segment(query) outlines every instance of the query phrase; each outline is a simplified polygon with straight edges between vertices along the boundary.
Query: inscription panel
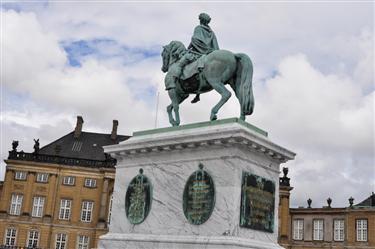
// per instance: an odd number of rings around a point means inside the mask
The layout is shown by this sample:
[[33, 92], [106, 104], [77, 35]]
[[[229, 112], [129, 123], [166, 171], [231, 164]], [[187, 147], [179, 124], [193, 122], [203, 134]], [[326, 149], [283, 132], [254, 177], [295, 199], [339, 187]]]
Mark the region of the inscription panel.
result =
[[189, 178], [185, 186], [183, 197], [183, 208], [184, 214], [187, 219], [191, 224], [198, 225], [202, 224], [208, 220], [211, 215], [214, 208], [215, 202], [215, 193], [214, 184], [212, 179], [210, 175], [203, 169], [203, 165], [201, 163], [199, 166], [199, 170], [195, 171]]
[[275, 187], [275, 183], [272, 181], [248, 172], [243, 172], [242, 175], [241, 203], [240, 220], [240, 226], [242, 227], [269, 232], [273, 233], [274, 227]]
[[127, 189], [125, 200], [125, 207], [126, 215], [130, 223], [135, 224], [139, 224], [143, 222], [146, 218], [149, 213], [151, 207], [152, 195], [152, 187], [150, 182], [147, 177], [143, 175], [143, 169], [140, 169], [138, 175], [132, 179]]

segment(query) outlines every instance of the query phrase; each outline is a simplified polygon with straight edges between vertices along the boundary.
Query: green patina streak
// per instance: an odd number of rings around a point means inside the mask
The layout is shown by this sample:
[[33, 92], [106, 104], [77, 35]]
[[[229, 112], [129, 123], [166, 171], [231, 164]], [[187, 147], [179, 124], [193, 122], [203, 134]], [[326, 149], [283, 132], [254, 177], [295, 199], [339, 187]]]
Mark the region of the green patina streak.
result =
[[150, 130], [138, 131], [133, 133], [133, 136], [139, 136], [155, 134], [176, 131], [192, 129], [210, 126], [214, 126], [231, 123], [238, 123], [243, 126], [249, 129], [250, 130], [257, 132], [257, 133], [266, 137], [268, 136], [268, 133], [265, 131], [240, 119], [238, 118], [230, 118], [226, 119], [212, 121], [196, 123], [170, 127], [154, 129]]

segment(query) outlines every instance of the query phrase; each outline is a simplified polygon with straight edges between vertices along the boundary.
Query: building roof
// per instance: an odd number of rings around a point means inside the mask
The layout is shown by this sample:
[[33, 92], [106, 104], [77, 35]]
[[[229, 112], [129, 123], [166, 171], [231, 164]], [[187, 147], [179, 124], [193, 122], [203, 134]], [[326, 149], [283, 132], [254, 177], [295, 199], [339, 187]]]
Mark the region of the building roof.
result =
[[361, 202], [355, 205], [357, 207], [375, 207], [375, 194], [373, 191], [372, 194], [367, 198]]
[[103, 146], [116, 144], [129, 138], [129, 136], [117, 135], [116, 139], [111, 139], [111, 134], [107, 134], [88, 132], [81, 132], [78, 138], [76, 138], [73, 131], [62, 137], [45, 146], [40, 149], [39, 154], [46, 155], [53, 155], [63, 157], [76, 158], [83, 159], [98, 160], [102, 161], [106, 160], [106, 155], [105, 157]]
[[108, 134], [89, 132], [82, 131], [83, 119], [81, 116], [77, 116], [77, 123], [74, 131], [71, 132], [43, 147], [39, 149], [39, 139], [34, 140], [34, 152], [30, 153], [21, 151], [17, 152], [18, 141], [13, 141], [12, 145], [12, 149], [9, 153], [8, 160], [16, 160], [40, 162], [48, 163], [61, 164], [73, 166], [96, 167], [108, 167], [113, 168], [116, 163], [116, 159], [112, 158], [109, 154], [104, 153], [103, 146], [117, 144], [129, 138], [131, 136], [117, 135], [118, 120], [113, 120], [112, 132]]

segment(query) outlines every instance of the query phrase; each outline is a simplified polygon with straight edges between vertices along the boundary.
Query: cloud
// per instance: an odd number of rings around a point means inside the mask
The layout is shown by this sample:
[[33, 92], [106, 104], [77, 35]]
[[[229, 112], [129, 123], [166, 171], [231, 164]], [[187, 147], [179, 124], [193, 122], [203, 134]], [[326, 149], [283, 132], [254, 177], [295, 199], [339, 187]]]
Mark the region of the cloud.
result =
[[[84, 130], [109, 132], [112, 118], [120, 120], [119, 133], [130, 134], [134, 131], [155, 127], [156, 95], [160, 92], [157, 127], [169, 126], [165, 108], [171, 101], [164, 90], [163, 75], [160, 71], [161, 63], [159, 56], [161, 45], [173, 40], [180, 40], [188, 44], [199, 13], [203, 11], [212, 15], [211, 25], [217, 36], [221, 48], [249, 54], [254, 64], [254, 91], [256, 103], [255, 113], [246, 120], [268, 131], [272, 140], [296, 152], [298, 156], [295, 161], [288, 163], [293, 186], [292, 205], [303, 205], [308, 196], [313, 199], [313, 205], [321, 205], [328, 196], [332, 197], [334, 205], [345, 205], [350, 194], [358, 201], [365, 198], [374, 188], [374, 85], [373, 4], [338, 3], [312, 4], [287, 3], [282, 5], [274, 3], [179, 3], [72, 3], [52, 2], [47, 4], [15, 3], [2, 9], [4, 33], [1, 40], [3, 69], [2, 80], [5, 96], [1, 124], [3, 130], [1, 156], [5, 159], [12, 139], [20, 139], [25, 151], [32, 151], [32, 138], [41, 138], [42, 145], [60, 137], [73, 129], [76, 115], [84, 115]], [[180, 110], [183, 124], [208, 120], [211, 109], [221, 98], [215, 91], [201, 96], [201, 102], [193, 105], [189, 103], [192, 97], [182, 104]], [[220, 119], [239, 115], [238, 103], [234, 95], [218, 113]]]
[[[332, 74], [325, 75], [311, 65], [305, 55], [300, 54], [284, 58], [280, 63], [276, 75], [272, 78], [267, 80], [263, 88], [258, 89], [257, 108], [253, 118], [262, 127], [269, 131], [271, 139], [297, 152], [297, 159], [293, 162], [288, 163], [292, 180], [292, 184], [295, 188], [292, 197], [293, 205], [305, 205], [305, 201], [310, 197], [320, 206], [325, 204], [325, 198], [330, 197], [336, 201], [335, 205], [347, 205], [346, 201], [351, 195], [365, 199], [374, 188], [375, 163], [373, 154], [375, 149], [374, 144], [374, 108], [375, 92], [362, 96], [361, 85], [348, 76], [344, 77]], [[314, 191], [310, 191], [313, 186]], [[338, 187], [342, 191], [337, 191]]]

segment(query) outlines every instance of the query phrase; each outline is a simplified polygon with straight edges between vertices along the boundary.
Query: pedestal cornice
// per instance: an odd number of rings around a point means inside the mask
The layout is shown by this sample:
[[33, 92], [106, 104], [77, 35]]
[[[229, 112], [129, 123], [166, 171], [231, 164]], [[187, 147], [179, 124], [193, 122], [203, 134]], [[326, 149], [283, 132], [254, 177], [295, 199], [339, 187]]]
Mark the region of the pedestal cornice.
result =
[[117, 145], [104, 147], [105, 152], [116, 158], [131, 155], [143, 154], [157, 152], [164, 152], [174, 150], [180, 150], [210, 146], [215, 146], [223, 144], [247, 146], [251, 150], [266, 156], [281, 163], [294, 159], [296, 154], [272, 142], [267, 138], [267, 132], [238, 119], [228, 119], [216, 121], [190, 125], [176, 127], [166, 128], [137, 132], [135, 132], [131, 138]]

